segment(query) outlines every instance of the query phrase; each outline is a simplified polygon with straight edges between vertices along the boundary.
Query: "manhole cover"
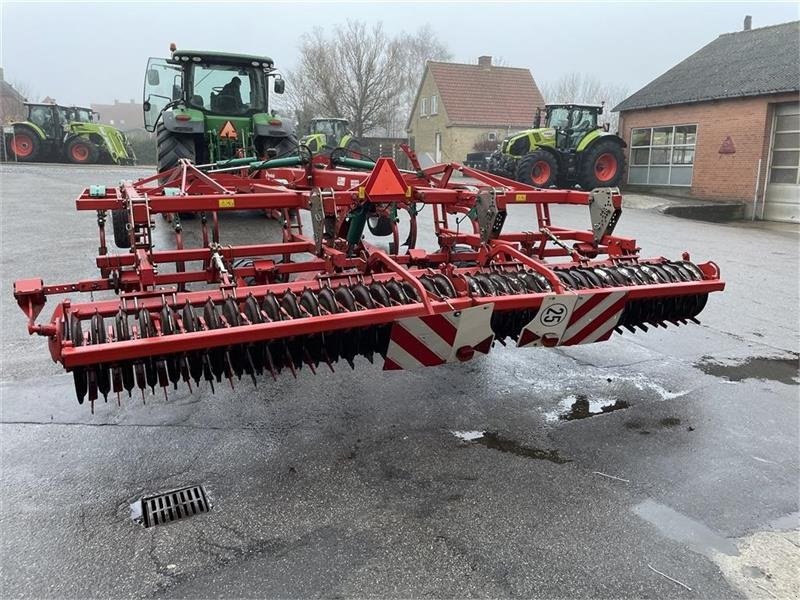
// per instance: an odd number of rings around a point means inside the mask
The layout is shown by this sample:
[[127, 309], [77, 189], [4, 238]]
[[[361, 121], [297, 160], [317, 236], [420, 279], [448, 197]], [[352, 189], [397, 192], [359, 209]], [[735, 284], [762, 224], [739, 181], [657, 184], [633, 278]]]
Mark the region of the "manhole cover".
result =
[[192, 486], [154, 495], [144, 497], [132, 506], [134, 510], [133, 518], [141, 523], [147, 528], [183, 519], [202, 513], [208, 512], [211, 507], [206, 494], [202, 486]]

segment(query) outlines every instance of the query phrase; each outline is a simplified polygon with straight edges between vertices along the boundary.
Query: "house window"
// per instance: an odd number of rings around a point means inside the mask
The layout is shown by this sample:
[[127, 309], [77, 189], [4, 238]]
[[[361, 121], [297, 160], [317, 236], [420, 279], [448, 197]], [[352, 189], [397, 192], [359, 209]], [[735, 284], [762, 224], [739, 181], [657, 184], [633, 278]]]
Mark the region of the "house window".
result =
[[628, 183], [633, 184], [656, 185], [687, 186], [691, 185], [697, 133], [697, 125], [669, 125], [650, 128], [635, 128], [631, 131], [629, 176]]
[[428, 99], [424, 97], [421, 100], [420, 116], [425, 117], [423, 116], [427, 116], [428, 112]]
[[489, 132], [487, 135], [488, 142], [489, 141], [496, 141], [496, 132]]
[[800, 115], [795, 108], [792, 112], [786, 111], [775, 115], [771, 165], [769, 181], [770, 184], [800, 184]]
[[437, 115], [438, 113], [438, 96], [434, 94], [431, 98], [430, 114], [433, 115]]

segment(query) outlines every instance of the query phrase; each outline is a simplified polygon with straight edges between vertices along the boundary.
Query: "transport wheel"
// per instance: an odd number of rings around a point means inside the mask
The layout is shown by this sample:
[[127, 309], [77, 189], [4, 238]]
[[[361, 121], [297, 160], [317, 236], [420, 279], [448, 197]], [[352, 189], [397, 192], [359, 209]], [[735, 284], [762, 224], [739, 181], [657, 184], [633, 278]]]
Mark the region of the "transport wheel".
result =
[[88, 140], [81, 138], [75, 138], [68, 143], [66, 150], [66, 155], [70, 162], [77, 164], [93, 164], [97, 162], [99, 153], [95, 145]]
[[116, 210], [112, 210], [111, 216], [114, 236], [114, 240], [116, 247], [121, 249], [130, 248], [130, 239], [127, 227], [129, 220], [129, 214], [127, 209], [118, 209]]
[[517, 165], [516, 178], [520, 182], [540, 188], [548, 188], [555, 184], [558, 174], [558, 164], [556, 159], [550, 152], [540, 149], [530, 153], [520, 159]]
[[10, 153], [14, 156], [17, 161], [24, 162], [36, 160], [40, 150], [40, 142], [37, 135], [27, 129], [16, 129], [14, 134], [7, 138], [7, 146]]
[[602, 140], [584, 152], [581, 162], [579, 185], [585, 190], [589, 190], [599, 187], [614, 187], [620, 184], [624, 168], [624, 156], [622, 148], [618, 143], [611, 141], [604, 142]]
[[385, 237], [393, 234], [393, 222], [391, 218], [384, 216], [379, 216], [376, 215], [368, 217], [367, 224], [369, 231], [374, 235], [380, 237]]

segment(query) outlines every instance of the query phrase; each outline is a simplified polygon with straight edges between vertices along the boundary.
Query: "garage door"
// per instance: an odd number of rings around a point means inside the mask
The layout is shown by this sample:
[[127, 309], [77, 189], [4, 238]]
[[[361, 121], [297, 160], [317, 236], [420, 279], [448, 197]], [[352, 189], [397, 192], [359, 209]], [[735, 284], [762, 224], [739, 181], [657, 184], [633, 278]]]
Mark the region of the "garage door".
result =
[[770, 220], [800, 222], [800, 103], [776, 104], [772, 133], [769, 176], [766, 191], [764, 218]]

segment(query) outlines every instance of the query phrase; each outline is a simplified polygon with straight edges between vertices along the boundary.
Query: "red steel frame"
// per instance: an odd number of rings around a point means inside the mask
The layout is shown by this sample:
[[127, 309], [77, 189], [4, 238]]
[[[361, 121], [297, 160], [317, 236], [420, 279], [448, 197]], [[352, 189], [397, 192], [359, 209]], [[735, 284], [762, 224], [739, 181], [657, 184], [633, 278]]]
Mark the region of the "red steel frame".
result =
[[[421, 169], [412, 154], [415, 170], [400, 174], [403, 192], [368, 191], [383, 169], [397, 169], [383, 158], [371, 172], [305, 166], [255, 170], [204, 170], [184, 162], [171, 171], [106, 189], [102, 194], [87, 188], [76, 201], [77, 210], [96, 211], [99, 231], [98, 278], [46, 286], [39, 278], [16, 281], [15, 298], [29, 319], [28, 332], [49, 337], [51, 356], [68, 368], [129, 360], [145, 357], [389, 323], [405, 318], [446, 312], [492, 302], [495, 312], [539, 308], [547, 293], [481, 297], [469, 293], [464, 276], [482, 270], [531, 269], [548, 279], [554, 293], [593, 294], [596, 290], [566, 290], [552, 267], [629, 265], [640, 262], [639, 249], [633, 239], [606, 234], [596, 244], [593, 232], [556, 227], [551, 221], [550, 208], [553, 204], [590, 205], [589, 191], [539, 189], [453, 163]], [[421, 302], [277, 321], [244, 325], [146, 338], [138, 337], [134, 327], [133, 340], [76, 347], [63, 337], [64, 315], [88, 321], [95, 313], [108, 318], [120, 310], [149, 309], [159, 331], [158, 312], [165, 304], [201, 306], [210, 299], [217, 304], [230, 297], [242, 301], [249, 293], [260, 299], [267, 293], [316, 289], [339, 282], [402, 280], [415, 287]], [[346, 242], [348, 216], [365, 204], [372, 204], [377, 215], [388, 215], [394, 208], [410, 221], [410, 248], [404, 253], [389, 254], [363, 240], [355, 245]], [[251, 245], [221, 245], [219, 213], [235, 210], [260, 210], [283, 218], [283, 241]], [[498, 212], [512, 205], [534, 204], [538, 230], [482, 236], [475, 210], [478, 194], [492, 191]], [[714, 262], [700, 264], [704, 280], [603, 289], [626, 291], [629, 300], [673, 297], [719, 291], [725, 287]], [[133, 245], [130, 253], [110, 254], [105, 234], [108, 211], [127, 211]], [[60, 301], [48, 323], [35, 322], [48, 296], [115, 290], [121, 297], [87, 302]], [[431, 204], [439, 248], [429, 251], [415, 247], [417, 208]], [[154, 250], [151, 241], [152, 221], [158, 213], [171, 222], [175, 232], [175, 249]], [[201, 213], [203, 247], [185, 248], [179, 213]], [[322, 243], [304, 233], [301, 213], [335, 222], [335, 238]], [[443, 272], [459, 294], [454, 298], [444, 298], [423, 288], [420, 275]], [[247, 266], [232, 269], [231, 262], [238, 258], [253, 259]], [[455, 218], [467, 222], [467, 233], [450, 223]], [[614, 209], [621, 209], [621, 195], [613, 194]], [[457, 171], [470, 179], [466, 182], [452, 177]], [[394, 227], [394, 248], [399, 248], [399, 233]], [[473, 261], [477, 266], [455, 267], [462, 261]], [[322, 214], [312, 201], [319, 197]], [[289, 262], [302, 254], [304, 262]], [[189, 285], [206, 287], [185, 291]], [[161, 267], [175, 264], [174, 272]]]

